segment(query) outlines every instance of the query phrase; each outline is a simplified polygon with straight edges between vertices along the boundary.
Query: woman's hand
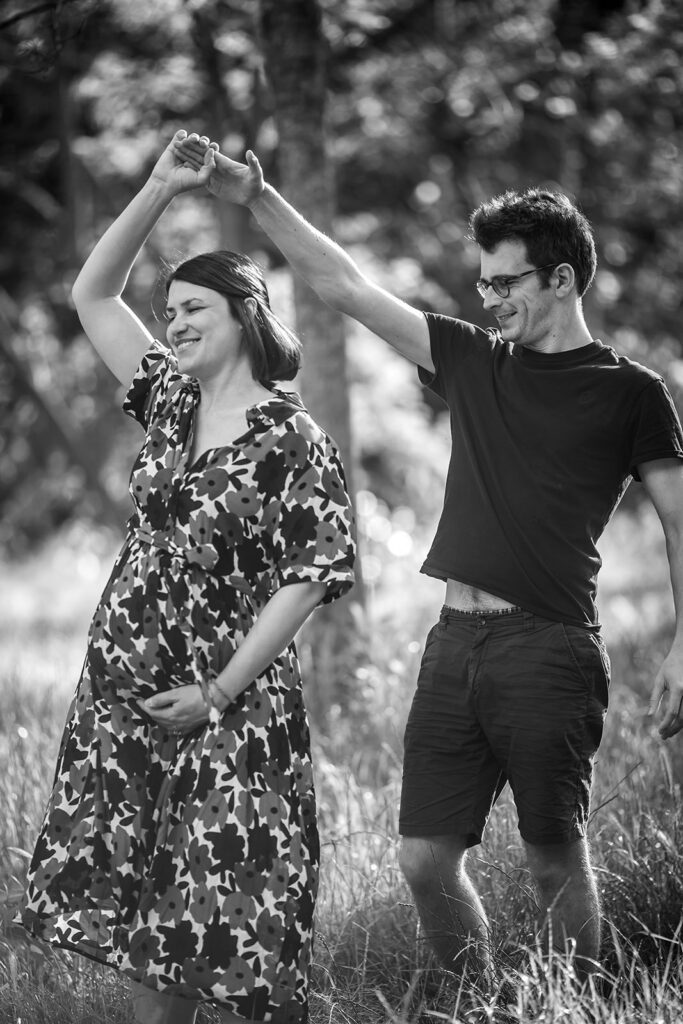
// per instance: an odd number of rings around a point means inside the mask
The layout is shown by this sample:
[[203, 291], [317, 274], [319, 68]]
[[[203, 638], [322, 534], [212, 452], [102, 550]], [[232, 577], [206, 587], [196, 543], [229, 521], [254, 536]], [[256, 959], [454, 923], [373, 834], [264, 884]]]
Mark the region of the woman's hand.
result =
[[[210, 142], [207, 137], [200, 137], [195, 133], [188, 135], [178, 132], [171, 144], [178, 159], [198, 173], [202, 172], [209, 162], [208, 190], [219, 198], [240, 205], [248, 205], [260, 196], [265, 187], [263, 173], [258, 160], [250, 149], [246, 154], [246, 164], [228, 158], [219, 152], [218, 144]], [[213, 157], [208, 151], [213, 150]]]
[[172, 733], [185, 734], [208, 722], [209, 716], [199, 685], [191, 684], [177, 687], [168, 691], [154, 695], [148, 699], [139, 701], [139, 708], [157, 723]]
[[214, 167], [214, 157], [217, 145], [209, 142], [208, 138], [195, 136], [201, 146], [201, 158], [197, 159], [196, 155], [189, 159], [180, 147], [188, 134], [183, 130], [179, 130], [160, 156], [151, 173], [150, 180], [160, 185], [173, 196], [186, 191], [194, 190], [207, 186]]

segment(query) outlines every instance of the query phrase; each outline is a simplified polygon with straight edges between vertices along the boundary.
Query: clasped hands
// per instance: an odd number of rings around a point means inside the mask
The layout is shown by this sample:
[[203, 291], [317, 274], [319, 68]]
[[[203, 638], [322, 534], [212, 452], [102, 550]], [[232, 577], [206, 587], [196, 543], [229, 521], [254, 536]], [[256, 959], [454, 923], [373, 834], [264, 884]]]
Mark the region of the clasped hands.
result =
[[152, 176], [177, 193], [204, 187], [211, 193], [222, 199], [241, 205], [248, 205], [260, 195], [265, 187], [263, 173], [258, 160], [252, 151], [246, 151], [246, 164], [233, 160], [220, 153], [218, 144], [210, 141], [209, 137], [178, 130], [155, 165]]
[[167, 691], [155, 694], [147, 699], [138, 701], [139, 708], [155, 722], [172, 733], [184, 735], [209, 722], [209, 712], [198, 684], [189, 684], [176, 687]]

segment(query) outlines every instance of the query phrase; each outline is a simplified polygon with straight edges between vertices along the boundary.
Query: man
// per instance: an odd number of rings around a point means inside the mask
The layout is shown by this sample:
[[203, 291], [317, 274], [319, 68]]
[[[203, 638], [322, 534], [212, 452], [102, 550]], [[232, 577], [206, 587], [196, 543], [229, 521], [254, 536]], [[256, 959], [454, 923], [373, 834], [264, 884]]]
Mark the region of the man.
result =
[[221, 198], [249, 206], [261, 226], [324, 302], [363, 323], [417, 365], [421, 382], [441, 396], [450, 409], [453, 445], [442, 518], [422, 571], [446, 581], [445, 606], [439, 623], [429, 633], [407, 728], [401, 812], [401, 866], [412, 889], [423, 927], [444, 965], [459, 972], [466, 966], [487, 975], [490, 965], [487, 917], [466, 870], [467, 849], [480, 841], [489, 812], [506, 781], [512, 786], [530, 870], [536, 883], [550, 942], [572, 953], [577, 976], [584, 978], [596, 967], [600, 938], [599, 901], [586, 838], [593, 759], [601, 738], [609, 678], [609, 661], [600, 635], [594, 599], [600, 561], [595, 545], [631, 477], [643, 482], [664, 526], [678, 621], [674, 643], [654, 682], [651, 711], [663, 705], [659, 731], [666, 740], [683, 727], [683, 436], [675, 408], [661, 378], [592, 338], [583, 316], [582, 297], [595, 275], [596, 257], [590, 224], [564, 195], [538, 190], [502, 195], [475, 210], [470, 225], [481, 254], [480, 296], [499, 326], [489, 332], [455, 319], [419, 312], [369, 281], [345, 252], [309, 224], [268, 185], [252, 152], [243, 164], [224, 158], [208, 140], [181, 134], [177, 144], [189, 162], [204, 160], [212, 166], [209, 190]]

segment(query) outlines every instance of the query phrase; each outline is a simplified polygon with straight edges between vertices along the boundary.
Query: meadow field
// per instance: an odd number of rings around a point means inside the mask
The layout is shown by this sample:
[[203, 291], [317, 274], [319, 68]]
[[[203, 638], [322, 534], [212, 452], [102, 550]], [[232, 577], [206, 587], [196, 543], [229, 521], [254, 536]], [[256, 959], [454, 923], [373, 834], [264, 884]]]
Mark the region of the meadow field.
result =
[[[683, 737], [662, 744], [644, 713], [653, 675], [671, 637], [672, 615], [660, 529], [649, 510], [617, 518], [608, 532], [600, 603], [613, 665], [611, 708], [597, 768], [591, 835], [605, 918], [602, 981], [582, 995], [573, 987], [570, 963], [544, 959], [535, 944], [536, 908], [518, 837], [514, 809], [507, 795], [500, 800], [483, 845], [472, 852], [471, 863], [489, 912], [500, 977], [499, 993], [466, 993], [436, 969], [421, 938], [412, 901], [397, 868], [397, 818], [402, 734], [426, 628], [439, 610], [441, 586], [417, 575], [419, 545], [396, 556], [385, 538], [371, 550], [367, 613], [358, 619], [359, 643], [349, 645], [349, 704], [328, 709], [325, 723], [313, 723], [322, 849], [322, 868], [312, 989], [311, 1024], [459, 1024], [473, 1006], [480, 1006], [482, 1021], [494, 1021], [499, 994], [509, 994], [515, 1019], [543, 1024], [679, 1024], [683, 1019]], [[12, 922], [50, 782], [66, 708], [79, 671], [88, 620], [112, 557], [116, 539], [73, 526], [29, 559], [0, 565], [0, 1023], [15, 1024], [124, 1024], [132, 1019], [126, 985], [114, 972], [25, 941]], [[199, 1018], [206, 1024], [215, 1017], [205, 1008]]]

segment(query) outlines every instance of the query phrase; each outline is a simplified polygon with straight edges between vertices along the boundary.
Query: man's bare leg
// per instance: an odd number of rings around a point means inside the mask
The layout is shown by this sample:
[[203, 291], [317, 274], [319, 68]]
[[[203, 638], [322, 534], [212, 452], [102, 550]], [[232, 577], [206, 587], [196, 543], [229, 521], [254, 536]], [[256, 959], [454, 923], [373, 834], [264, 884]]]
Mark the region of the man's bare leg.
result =
[[468, 974], [481, 979], [488, 978], [491, 964], [488, 921], [480, 900], [466, 872], [467, 843], [465, 837], [442, 836], [425, 838], [403, 837], [400, 855], [400, 866], [412, 891], [423, 930], [443, 966], [458, 975]]
[[543, 918], [542, 923], [548, 941], [551, 932], [553, 948], [574, 953], [574, 965], [577, 976], [582, 982], [599, 967], [597, 961], [600, 945], [600, 908], [596, 881], [591, 867], [587, 840], [580, 839], [574, 842], [542, 845], [525, 844], [529, 868], [537, 886]]

